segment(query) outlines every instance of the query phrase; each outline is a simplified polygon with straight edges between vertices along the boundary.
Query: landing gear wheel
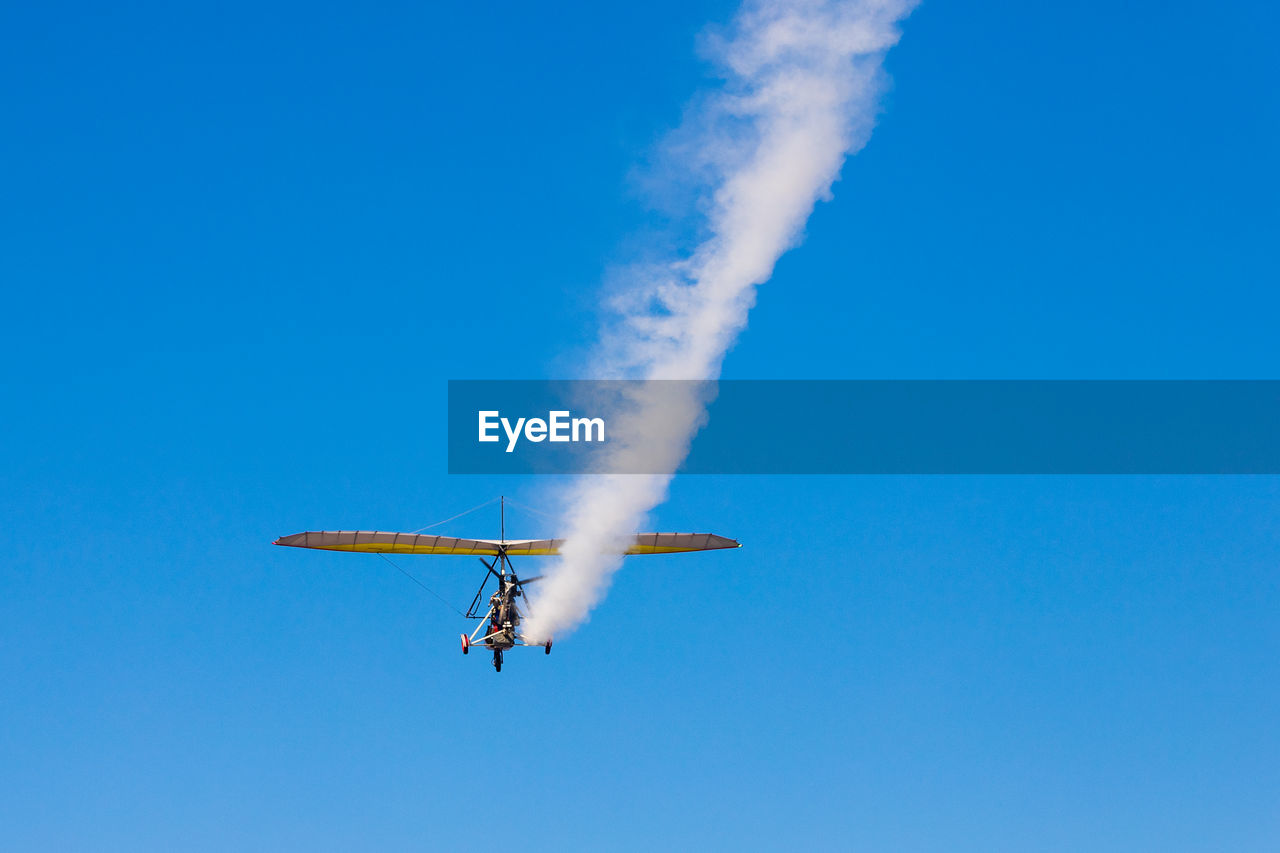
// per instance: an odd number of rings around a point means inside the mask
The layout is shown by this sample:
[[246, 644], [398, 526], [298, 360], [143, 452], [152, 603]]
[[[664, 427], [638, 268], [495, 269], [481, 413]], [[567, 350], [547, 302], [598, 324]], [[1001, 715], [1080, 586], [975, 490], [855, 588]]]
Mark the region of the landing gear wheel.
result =
[[544, 654], [549, 655], [551, 652], [552, 644], [552, 640], [548, 640], [544, 645]]
[[503, 659], [503, 655], [502, 651], [494, 651], [494, 657], [493, 664], [496, 672], [501, 672]]
[[469, 653], [470, 642], [469, 637], [465, 634], [461, 634], [461, 643], [462, 653], [465, 655]]

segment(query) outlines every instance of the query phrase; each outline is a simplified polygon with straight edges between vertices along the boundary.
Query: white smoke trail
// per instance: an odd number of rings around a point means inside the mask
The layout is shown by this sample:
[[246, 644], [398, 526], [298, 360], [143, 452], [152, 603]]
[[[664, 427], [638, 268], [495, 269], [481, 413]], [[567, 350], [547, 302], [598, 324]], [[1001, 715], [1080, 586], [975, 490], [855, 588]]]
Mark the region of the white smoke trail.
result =
[[[637, 272], [638, 282], [619, 304], [622, 316], [602, 334], [601, 353], [594, 366], [601, 375], [657, 379], [708, 379], [718, 377], [725, 354], [745, 324], [758, 286], [769, 278], [780, 255], [796, 244], [817, 200], [828, 198], [846, 156], [865, 145], [873, 126], [883, 82], [883, 55], [899, 38], [898, 26], [916, 0], [748, 0], [715, 50], [726, 77], [725, 87], [697, 104], [676, 136], [714, 177], [704, 194], [707, 236], [689, 256]], [[617, 550], [666, 496], [668, 485], [705, 416], [705, 404], [690, 388], [687, 399], [673, 400], [668, 388], [658, 401], [632, 398], [626, 402], [622, 420], [610, 418], [610, 444], [622, 439], [617, 453], [639, 453], [662, 473], [649, 475], [602, 474], [580, 477], [569, 493], [563, 554], [537, 592], [525, 633], [542, 640], [577, 626], [603, 594], [621, 559]]]

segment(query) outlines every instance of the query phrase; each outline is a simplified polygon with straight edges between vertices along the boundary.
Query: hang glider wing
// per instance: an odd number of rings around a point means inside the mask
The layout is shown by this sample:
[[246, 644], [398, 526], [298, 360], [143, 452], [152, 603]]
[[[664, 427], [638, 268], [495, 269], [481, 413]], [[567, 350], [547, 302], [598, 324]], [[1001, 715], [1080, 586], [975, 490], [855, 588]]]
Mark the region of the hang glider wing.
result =
[[465, 539], [432, 535], [378, 531], [310, 531], [282, 537], [273, 542], [277, 545], [327, 550], [398, 554], [431, 554], [490, 556], [499, 554], [498, 543], [492, 540]]
[[[274, 541], [276, 545], [328, 550], [376, 553], [493, 556], [504, 550], [508, 556], [542, 556], [559, 554], [563, 539], [512, 540], [468, 539], [430, 535], [376, 531], [310, 531], [282, 537]], [[644, 533], [636, 535], [633, 543], [625, 551], [626, 555], [674, 553], [741, 547], [736, 540], [711, 534], [691, 533]]]
[[636, 535], [634, 543], [625, 551], [629, 555], [675, 553], [735, 548], [742, 547], [737, 540], [712, 534], [696, 533], [643, 533]]
[[[735, 540], [713, 534], [693, 533], [642, 533], [635, 535], [634, 542], [624, 551], [625, 555], [661, 554], [723, 549], [740, 547], [740, 543]], [[534, 556], [559, 554], [564, 539], [544, 539], [540, 540], [507, 540], [506, 551], [508, 555], [525, 555]]]

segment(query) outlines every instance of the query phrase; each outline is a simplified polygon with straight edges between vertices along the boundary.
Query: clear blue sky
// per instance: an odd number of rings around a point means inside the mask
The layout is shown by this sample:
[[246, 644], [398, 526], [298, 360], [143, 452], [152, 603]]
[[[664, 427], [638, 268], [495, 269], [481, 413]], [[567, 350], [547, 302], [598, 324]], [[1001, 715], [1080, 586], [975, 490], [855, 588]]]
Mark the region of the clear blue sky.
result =
[[[375, 557], [271, 548], [276, 535], [324, 527], [418, 528], [503, 492], [538, 506], [545, 483], [445, 475], [444, 380], [556, 376], [594, 333], [597, 288], [652, 220], [631, 175], [707, 75], [694, 47], [705, 23], [729, 19], [733, 2], [450, 4], [9, 4], [0, 14], [0, 271], [6, 306], [0, 314], [0, 514], [0, 847], [9, 850], [695, 849], [978, 850], [1274, 850], [1280, 841], [1280, 485], [1275, 478], [681, 478], [654, 526], [740, 537], [741, 551], [632, 561], [590, 623], [546, 656], [513, 654], [502, 675], [456, 647], [463, 621]], [[887, 64], [894, 80], [879, 127], [766, 288], [725, 372], [737, 378], [1276, 378], [1280, 373], [1277, 13], [1274, 3], [934, 3], [918, 8]], [[400, 560], [461, 607], [478, 581], [474, 560]], [[494, 535], [497, 516], [481, 512], [442, 529], [460, 535]], [[512, 516], [512, 534], [545, 534], [537, 516]]]

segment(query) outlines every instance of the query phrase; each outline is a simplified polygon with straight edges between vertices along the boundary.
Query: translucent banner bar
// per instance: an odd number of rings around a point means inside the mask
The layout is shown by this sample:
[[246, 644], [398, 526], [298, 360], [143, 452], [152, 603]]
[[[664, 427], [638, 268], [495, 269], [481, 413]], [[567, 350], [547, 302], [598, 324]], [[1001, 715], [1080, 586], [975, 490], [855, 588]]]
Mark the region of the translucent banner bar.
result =
[[708, 382], [450, 380], [448, 392], [448, 468], [455, 474], [664, 473], [677, 463], [684, 474], [1280, 474], [1280, 381], [797, 381], [731, 380]]

